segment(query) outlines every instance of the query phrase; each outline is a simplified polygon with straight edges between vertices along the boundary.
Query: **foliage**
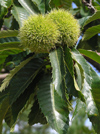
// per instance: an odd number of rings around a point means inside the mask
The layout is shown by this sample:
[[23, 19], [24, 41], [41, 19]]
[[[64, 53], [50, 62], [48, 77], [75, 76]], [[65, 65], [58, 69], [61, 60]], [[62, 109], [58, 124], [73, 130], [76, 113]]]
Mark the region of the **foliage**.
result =
[[[87, 62], [83, 56], [86, 56], [96, 62], [100, 64], [100, 58], [98, 54], [100, 51], [100, 37], [98, 33], [100, 32], [100, 0], [93, 0], [89, 7], [80, 0], [72, 0], [76, 4], [76, 8], [71, 7], [72, 1], [70, 0], [50, 0], [17, 0], [0, 0], [0, 30], [0, 70], [8, 68], [9, 74], [4, 80], [0, 88], [0, 133], [2, 133], [2, 125], [3, 119], [11, 129], [11, 131], [14, 127], [18, 118], [28, 107], [31, 104], [30, 110], [28, 114], [28, 123], [31, 125], [38, 122], [43, 123], [41, 124], [47, 123], [60, 134], [68, 133], [69, 123], [69, 117], [70, 111], [73, 111], [72, 106], [72, 100], [73, 96], [77, 98], [75, 109], [73, 113], [73, 118], [79, 120], [81, 107], [84, 106], [84, 112], [90, 120], [93, 126], [96, 133], [100, 134], [99, 128], [100, 124], [100, 78], [98, 75]], [[37, 54], [34, 49], [39, 49], [35, 48], [29, 51], [26, 44], [26, 48], [24, 48], [18, 36], [20, 28], [24, 33], [23, 25], [25, 20], [30, 16], [37, 16], [39, 13], [42, 19], [44, 15], [48, 16], [51, 10], [51, 14], [55, 11], [60, 11], [61, 8], [70, 12], [78, 21], [81, 29], [80, 35], [82, 39], [77, 42], [76, 35], [78, 36], [77, 30], [80, 28], [69, 33], [71, 42], [63, 42], [62, 46], [56, 45], [55, 49], [51, 49], [48, 53], [41, 53], [41, 50], [37, 50]], [[51, 31], [49, 32], [54, 32], [55, 37], [56, 31], [50, 29], [51, 27], [51, 18], [48, 26], [46, 22], [35, 21], [40, 26], [45, 26]], [[77, 25], [74, 27], [70, 19], [68, 21], [71, 25], [69, 25], [69, 31], [73, 26], [75, 29]], [[49, 38], [48, 37], [49, 31], [46, 31], [48, 34], [45, 34], [45, 38]], [[29, 40], [32, 45], [36, 45], [33, 41]], [[88, 128], [84, 128], [86, 132], [90, 133], [89, 132]], [[64, 22], [60, 26], [62, 29], [65, 23]], [[26, 42], [26, 34], [24, 37], [25, 44]], [[7, 24], [7, 19], [9, 19], [9, 24]], [[41, 35], [41, 30], [37, 33]], [[37, 40], [37, 35], [35, 35], [35, 39]], [[48, 43], [49, 39], [47, 39], [46, 45]], [[25, 31], [25, 35], [26, 33], [30, 31]], [[3, 31], [5, 27], [6, 31]], [[40, 43], [44, 43], [41, 40]], [[88, 3], [89, 4], [89, 1], [85, 1]], [[60, 22], [56, 22], [57, 24]], [[54, 44], [57, 42], [53, 42]]]

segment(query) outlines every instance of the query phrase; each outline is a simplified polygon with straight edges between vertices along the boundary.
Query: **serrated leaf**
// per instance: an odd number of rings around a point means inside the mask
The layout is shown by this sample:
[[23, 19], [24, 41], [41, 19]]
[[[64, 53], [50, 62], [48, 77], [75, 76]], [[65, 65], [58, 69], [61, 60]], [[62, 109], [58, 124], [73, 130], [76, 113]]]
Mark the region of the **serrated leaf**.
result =
[[22, 25], [24, 20], [25, 20], [29, 17], [29, 13], [22, 7], [14, 5], [13, 4], [13, 8], [12, 8], [11, 12], [18, 23], [21, 28]]
[[8, 42], [6, 43], [13, 42], [19, 42], [18, 38], [16, 37], [8, 37], [6, 38], [0, 38], [0, 45], [1, 43], [5, 43]]
[[69, 125], [69, 121], [68, 114], [69, 114], [68, 110], [67, 103], [63, 100], [61, 98], [57, 93], [54, 86], [51, 82], [52, 82], [51, 77], [51, 76], [46, 75], [48, 76], [44, 76], [39, 83], [38, 86], [39, 89], [38, 90], [37, 96], [40, 107], [48, 122], [51, 126], [53, 128], [60, 134], [63, 134], [67, 132]]
[[29, 115], [29, 125], [32, 125], [36, 123], [46, 124], [47, 123], [46, 119], [43, 114], [39, 106], [38, 101], [39, 100], [36, 100], [33, 105], [31, 109], [31, 111]]
[[50, 60], [52, 68], [52, 71], [53, 83], [55, 87], [55, 89], [59, 95], [60, 96], [65, 100], [66, 100], [65, 97], [66, 87], [65, 80], [66, 70], [64, 61], [63, 52], [62, 48], [57, 48], [59, 49], [55, 49], [55, 50], [50, 52], [49, 55]]
[[23, 51], [23, 47], [20, 46], [20, 42], [19, 41], [17, 42], [12, 42], [4, 43], [0, 43], [0, 52], [7, 50], [14, 50], [12, 49], [16, 50], [20, 50], [20, 52]]
[[[24, 62], [12, 71], [10, 75], [7, 76], [6, 80], [3, 84], [9, 84], [6, 81], [8, 80], [8, 82], [10, 82], [9, 86], [5, 89], [8, 90], [9, 90], [10, 87], [10, 91], [9, 100], [10, 104], [11, 104], [16, 101], [16, 100], [25, 90], [37, 75], [43, 66], [44, 66], [45, 62], [44, 64], [42, 59], [33, 58], [35, 59], [30, 58], [26, 60], [29, 62], [24, 61], [26, 62]], [[10, 80], [11, 78], [11, 81], [9, 81]], [[1, 87], [0, 90], [2, 87], [1, 85]]]
[[25, 9], [28, 13], [33, 15], [37, 13], [39, 13], [39, 11], [35, 4], [33, 4], [31, 0], [26, 1], [28, 0], [18, 0], [19, 2], [23, 7], [24, 9], [25, 7]]
[[92, 97], [91, 86], [91, 79], [92, 79], [90, 71], [90, 66], [89, 65], [79, 52], [75, 49], [72, 49], [72, 54], [73, 58], [76, 62], [77, 63], [81, 66], [84, 71], [84, 78], [85, 76], [84, 80], [84, 84], [82, 90], [82, 92], [84, 96], [86, 104], [87, 108], [86, 106], [86, 111], [89, 116], [90, 116], [94, 115], [98, 113], [94, 100], [93, 95]]
[[77, 82], [80, 89], [81, 91], [83, 88], [85, 75], [84, 77], [84, 71], [82, 67], [81, 65], [80, 67], [80, 65], [76, 63], [75, 66], [76, 73], [77, 77], [76, 75], [77, 79]]
[[91, 38], [95, 35], [99, 33], [100, 33], [100, 25], [96, 25], [98, 26], [93, 26], [89, 28], [86, 30], [82, 39], [85, 40], [87, 40]]
[[43, 14], [44, 14], [50, 9], [49, 4], [50, 0], [45, 0], [47, 1], [43, 0], [32, 0], [34, 4], [35, 2], [38, 8], [41, 12]]
[[0, 97], [0, 133], [2, 133], [2, 125], [5, 114], [7, 112], [9, 105], [9, 100], [8, 96], [7, 96], [3, 97], [2, 102]]
[[29, 85], [23, 93], [19, 96], [15, 102], [11, 105], [10, 106], [8, 110], [6, 115], [5, 116], [5, 120], [9, 127], [13, 127], [15, 125], [16, 121], [21, 113], [26, 110], [29, 105], [34, 102], [36, 94], [36, 85], [41, 78], [43, 74], [44, 73], [39, 73], [36, 77]]
[[12, 70], [11, 71], [8, 76], [4, 79], [3, 83], [0, 88], [0, 91], [1, 93], [4, 89], [5, 91], [5, 89], [9, 84], [11, 80], [18, 71], [22, 68], [32, 59], [34, 58], [32, 57], [30, 58], [29, 58], [21, 63], [21, 64], [14, 69]]
[[84, 26], [95, 20], [100, 19], [100, 11], [98, 11], [95, 13], [90, 17], [89, 18], [85, 23]]
[[94, 128], [98, 134], [100, 134], [100, 78], [96, 72], [92, 69], [92, 66], [91, 68], [90, 66], [91, 70], [92, 83], [91, 88], [92, 86], [91, 91], [93, 95], [94, 100], [98, 109], [99, 115], [97, 114], [96, 113], [94, 117], [90, 117], [90, 119], [93, 123]]
[[9, 54], [10, 55], [14, 55], [19, 53], [23, 51], [20, 49], [12, 49], [10, 50], [9, 48], [8, 50], [2, 51], [0, 51], [0, 71], [2, 69], [2, 65], [3, 65], [5, 61]]
[[4, 31], [0, 31], [0, 38], [15, 37], [17, 36], [19, 32], [16, 30], [2, 30]]
[[66, 45], [64, 48], [64, 57], [66, 65], [72, 77], [74, 76], [74, 70], [73, 65], [73, 61], [71, 53], [71, 51]]
[[88, 18], [90, 18], [90, 16], [85, 16], [87, 17], [83, 17], [79, 19], [78, 20], [78, 21], [81, 27], [83, 27]]
[[11, 0], [0, 0], [1, 7], [2, 6], [6, 8], [10, 7], [12, 5], [13, 1]]
[[57, 7], [62, 8], [60, 7], [67, 9], [71, 8], [72, 0], [53, 0], [51, 1], [50, 2], [50, 6], [53, 8], [59, 8]]
[[94, 99], [94, 100], [97, 106], [99, 113], [100, 115], [100, 78], [96, 72], [92, 69], [92, 68], [91, 66], [91, 70], [92, 82], [92, 87], [91, 85], [92, 89], [91, 89]]
[[100, 64], [100, 57], [96, 52], [92, 51], [85, 50], [83, 49], [79, 49], [79, 52], [87, 57], [88, 57], [93, 60]]
[[64, 48], [64, 57], [66, 68], [66, 73], [67, 71], [65, 78], [67, 89], [68, 93], [75, 96], [80, 97], [82, 97], [83, 98], [79, 88], [76, 82], [74, 74], [74, 66], [72, 57], [71, 52], [71, 51], [66, 45]]

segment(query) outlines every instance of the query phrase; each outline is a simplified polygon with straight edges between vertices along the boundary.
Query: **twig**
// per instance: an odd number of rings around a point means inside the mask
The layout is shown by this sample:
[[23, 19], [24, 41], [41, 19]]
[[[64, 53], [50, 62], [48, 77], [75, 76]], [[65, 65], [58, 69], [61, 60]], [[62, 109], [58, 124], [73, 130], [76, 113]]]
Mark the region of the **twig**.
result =
[[90, 9], [92, 13], [95, 13], [96, 11], [96, 9], [94, 8], [92, 4], [92, 0], [88, 0], [88, 3], [86, 0], [82, 0], [82, 2], [85, 6], [89, 7], [87, 8]]

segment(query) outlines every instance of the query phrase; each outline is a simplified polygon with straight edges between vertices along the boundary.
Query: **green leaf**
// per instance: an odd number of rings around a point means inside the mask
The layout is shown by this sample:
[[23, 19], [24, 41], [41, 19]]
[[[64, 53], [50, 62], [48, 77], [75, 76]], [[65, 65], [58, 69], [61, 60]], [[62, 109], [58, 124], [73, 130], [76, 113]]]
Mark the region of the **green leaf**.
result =
[[28, 13], [33, 15], [37, 13], [39, 13], [39, 11], [36, 5], [34, 3], [33, 4], [31, 0], [18, 0], [19, 2], [23, 7], [24, 9], [25, 7], [25, 9]]
[[0, 43], [4, 43], [15, 42], [19, 42], [18, 38], [16, 37], [9, 37], [5, 38], [0, 38]]
[[95, 35], [99, 33], [100, 33], [100, 25], [96, 25], [98, 26], [93, 26], [87, 29], [84, 34], [83, 39], [83, 40], [87, 40], [91, 38]]
[[76, 62], [76, 63], [80, 65], [84, 71], [84, 84], [82, 89], [81, 89], [84, 96], [87, 107], [86, 106], [86, 111], [89, 116], [92, 116], [98, 113], [94, 100], [93, 95], [92, 97], [91, 86], [91, 78], [92, 80], [91, 75], [90, 66], [89, 65], [79, 52], [75, 49], [72, 49], [72, 54], [73, 58]]
[[[8, 75], [0, 89], [1, 90], [5, 88], [2, 88], [8, 85], [9, 86], [5, 89], [8, 90], [10, 89], [9, 101], [10, 103], [11, 104], [16, 101], [16, 100], [25, 90], [37, 75], [43, 66], [44, 65], [43, 60], [35, 58], [35, 59], [30, 60], [32, 58], [27, 59], [26, 61], [22, 62], [22, 64], [17, 67]], [[8, 83], [9, 82], [11, 83]]]
[[87, 17], [83, 17], [80, 19], [78, 19], [78, 21], [81, 27], [83, 27], [85, 23], [90, 16], [85, 16]]
[[98, 134], [100, 134], [100, 78], [96, 72], [92, 69], [92, 68], [91, 66], [91, 70], [92, 82], [92, 86], [90, 87], [92, 87], [91, 91], [93, 95], [94, 100], [98, 109], [99, 115], [98, 117], [98, 113], [97, 115], [96, 113], [94, 117], [90, 117], [90, 118], [93, 123], [94, 128]]
[[41, 109], [39, 107], [38, 100], [36, 100], [33, 105], [31, 109], [31, 111], [29, 115], [29, 125], [32, 125], [37, 123], [46, 124], [47, 123], [46, 119], [41, 111]]
[[0, 0], [1, 7], [2, 6], [6, 8], [10, 7], [13, 3], [13, 1], [11, 0]]
[[100, 78], [96, 72], [92, 69], [92, 68], [91, 66], [91, 70], [92, 82], [92, 91], [91, 89], [94, 99], [94, 100], [97, 106], [99, 113], [100, 115]]
[[51, 0], [50, 5], [52, 8], [59, 8], [57, 7], [62, 8], [60, 7], [67, 9], [71, 8], [72, 0]]
[[23, 51], [23, 47], [20, 46], [20, 42], [18, 41], [19, 42], [15, 42], [1, 43], [0, 46], [0, 52], [7, 50], [13, 50], [11, 49]]
[[74, 71], [74, 66], [72, 57], [71, 52], [71, 51], [66, 45], [64, 48], [64, 56], [65, 60], [64, 58], [66, 67], [66, 73], [67, 71], [65, 78], [67, 89], [68, 93], [72, 95], [80, 97], [79, 96], [81, 97], [82, 95], [78, 86], [75, 80]]
[[[41, 78], [43, 74], [44, 73], [39, 73], [35, 78], [29, 85], [23, 93], [19, 96], [15, 102], [11, 105], [10, 106], [5, 117], [5, 120], [8, 125], [8, 126], [13, 127], [16, 122], [16, 121], [21, 113], [27, 109], [30, 104], [32, 105], [35, 99], [36, 93], [36, 86], [39, 81]], [[31, 119], [30, 119], [31, 121], [33, 120]]]
[[65, 92], [66, 88], [65, 80], [66, 70], [64, 60], [63, 52], [62, 48], [57, 48], [59, 49], [55, 49], [55, 50], [50, 52], [49, 55], [52, 68], [52, 71], [53, 83], [55, 87], [55, 89], [57, 92], [59, 96], [62, 96], [60, 97], [66, 100], [65, 98], [65, 94], [66, 90]]
[[48, 12], [50, 8], [49, 5], [50, 0], [32, 0], [34, 4], [35, 2], [38, 8], [41, 12], [43, 14], [47, 13], [47, 10]]
[[13, 5], [13, 7], [11, 11], [11, 12], [18, 23], [21, 28], [22, 25], [24, 20], [26, 20], [28, 18], [29, 14], [24, 8], [19, 6]]
[[7, 49], [9, 50], [1, 51], [0, 52], [0, 71], [2, 69], [2, 65], [3, 65], [5, 61], [9, 54], [10, 55], [14, 55], [19, 53], [23, 51], [20, 49]]
[[77, 79], [76, 77], [78, 85], [80, 90], [84, 89], [83, 88], [85, 75], [84, 77], [84, 71], [81, 65], [76, 63], [75, 64], [76, 75]]
[[0, 88], [0, 92], [2, 92], [9, 84], [9, 83], [16, 73], [22, 68], [32, 59], [34, 58], [32, 57], [29, 58], [21, 63], [21, 64], [14, 69], [12, 70], [11, 71], [8, 76], [4, 79], [3, 83]]
[[98, 11], [95, 13], [90, 17], [89, 18], [85, 23], [84, 26], [85, 26], [91, 22], [95, 20], [100, 19], [100, 11]]
[[3, 16], [4, 18], [5, 14], [7, 14], [7, 8], [4, 7], [0, 5], [0, 29], [1, 29], [4, 21]]
[[51, 77], [48, 75], [44, 76], [41, 80], [38, 85], [38, 91], [37, 95], [39, 104], [42, 111], [51, 127], [55, 129], [59, 134], [63, 134], [68, 132], [67, 131], [69, 126], [69, 121], [68, 114], [69, 114], [68, 110], [67, 103], [63, 100], [61, 98], [57, 93], [54, 86], [51, 82], [52, 82]]
[[85, 50], [83, 49], [79, 49], [79, 52], [84, 55], [95, 61], [100, 64], [100, 57], [96, 52], [92, 51]]
[[0, 38], [12, 37], [16, 37], [17, 36], [19, 32], [16, 30], [2, 30], [4, 31], [0, 31]]
[[0, 134], [2, 130], [2, 123], [6, 112], [7, 112], [9, 104], [9, 98], [7, 97], [4, 98], [3, 96], [2, 102], [0, 98]]

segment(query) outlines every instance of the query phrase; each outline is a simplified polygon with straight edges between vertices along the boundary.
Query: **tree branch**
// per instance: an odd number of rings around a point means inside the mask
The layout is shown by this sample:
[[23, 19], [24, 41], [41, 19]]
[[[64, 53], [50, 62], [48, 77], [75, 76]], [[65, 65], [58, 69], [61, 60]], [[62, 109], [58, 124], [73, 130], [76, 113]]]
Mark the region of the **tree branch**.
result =
[[82, 2], [85, 6], [89, 7], [87, 8], [90, 9], [92, 13], [95, 13], [96, 11], [96, 9], [94, 8], [92, 4], [92, 0], [88, 0], [88, 3], [86, 0], [82, 0]]

